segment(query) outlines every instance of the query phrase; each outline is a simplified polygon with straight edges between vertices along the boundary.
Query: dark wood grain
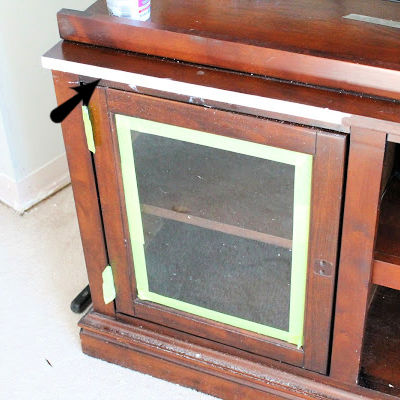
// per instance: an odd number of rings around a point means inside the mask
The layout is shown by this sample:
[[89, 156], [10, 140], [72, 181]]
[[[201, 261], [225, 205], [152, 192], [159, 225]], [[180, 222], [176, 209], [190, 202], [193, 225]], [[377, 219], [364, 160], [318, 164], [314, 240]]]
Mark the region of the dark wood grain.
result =
[[314, 158], [312, 200], [310, 249], [309, 254], [309, 269], [307, 287], [307, 303], [305, 325], [305, 341], [304, 346], [305, 354], [304, 367], [326, 374], [328, 369], [328, 361], [330, 353], [330, 344], [336, 277], [336, 271], [338, 263], [338, 251], [340, 227], [342, 204], [342, 196], [347, 148], [347, 137], [343, 135], [328, 134], [324, 132], [318, 132], [317, 139], [316, 153]]
[[213, 1], [153, 0], [151, 20], [146, 23], [109, 16], [106, 8], [92, 12], [81, 12], [63, 9], [58, 15], [60, 34], [64, 39], [192, 62], [324, 86], [350, 90], [400, 99], [400, 81], [399, 40], [398, 29], [343, 19], [345, 15], [353, 13], [394, 20], [400, 20], [399, 6], [388, 2], [379, 7], [376, 0], [343, 0], [340, 5], [328, 0], [302, 0], [295, 3], [283, 3], [277, 0], [265, 2], [248, 0], [239, 4], [231, 0]]
[[[334, 381], [328, 376], [276, 360], [245, 351], [231, 346], [194, 335], [138, 318], [137, 316], [133, 317], [120, 313], [116, 313], [117, 320], [131, 326], [141, 328], [192, 344], [214, 350], [218, 352], [249, 361], [283, 372], [330, 386], [352, 393], [365, 395], [365, 390], [359, 386], [349, 385], [342, 382]], [[379, 399], [382, 398], [379, 392], [368, 391], [368, 397]]]
[[107, 105], [106, 93], [106, 89], [102, 88], [97, 88], [93, 94], [89, 109], [92, 121], [96, 151], [94, 158], [96, 167], [99, 192], [110, 263], [113, 270], [114, 280], [117, 294], [116, 303], [117, 309], [122, 312], [133, 314], [133, 294], [131, 289], [131, 285], [135, 280], [133, 272], [132, 255], [129, 239], [129, 233], [124, 225], [122, 214], [124, 210], [119, 195], [119, 184], [117, 176], [116, 157], [114, 151], [112, 134]]
[[[129, 325], [143, 328], [181, 340], [190, 343], [195, 344], [237, 357], [256, 362], [269, 367], [281, 369], [282, 371], [291, 372], [295, 371], [304, 377], [308, 377], [321, 376], [313, 372], [285, 362], [264, 356], [232, 346], [226, 343], [218, 342], [206, 337], [199, 336], [176, 329], [177, 327], [170, 327], [140, 318], [136, 315], [134, 317], [121, 313], [116, 313], [116, 320], [129, 324]], [[269, 343], [274, 344], [282, 343], [284, 347], [288, 344], [278, 340], [272, 339]], [[155, 304], [151, 304], [152, 307], [157, 308], [159, 307], [165, 310], [167, 308]], [[293, 346], [289, 344], [287, 348], [292, 350]], [[136, 303], [144, 303], [138, 300], [137, 299]], [[200, 317], [200, 319], [200, 325], [202, 322]], [[302, 353], [301, 349], [298, 353]]]
[[381, 204], [380, 211], [379, 225], [376, 244], [376, 253], [375, 258], [387, 261], [387, 257], [382, 259], [382, 256], [400, 258], [400, 220], [399, 216], [400, 204], [400, 177], [397, 175], [391, 179], [385, 192], [385, 194]]
[[[315, 132], [307, 128], [282, 124], [262, 119], [191, 105], [130, 93], [108, 89], [107, 96], [110, 113], [120, 113], [184, 127], [203, 130], [210, 133], [242, 138], [271, 145], [279, 143], [283, 147], [288, 146], [294, 150], [307, 148], [310, 152], [315, 150]], [[222, 343], [226, 343], [238, 348], [247, 350], [257, 354], [268, 355], [273, 358], [300, 366], [303, 364], [303, 351], [292, 345], [260, 335], [200, 318], [181, 312], [145, 302], [135, 301], [134, 306], [134, 312], [124, 312], [128, 314], [135, 315], [140, 318], [152, 321], [203, 337], [207, 337]], [[122, 181], [120, 179], [121, 205], [124, 205]], [[285, 142], [289, 133], [293, 134], [292, 143]], [[115, 119], [111, 120], [112, 129], [115, 130]], [[130, 264], [126, 263], [122, 268], [131, 268]], [[119, 149], [115, 147], [113, 151], [117, 153]], [[125, 272], [126, 280], [129, 272]], [[112, 154], [107, 157], [112, 159]], [[126, 281], [125, 286], [130, 282]], [[109, 147], [108, 152], [112, 151]]]
[[379, 225], [376, 242], [372, 280], [373, 283], [389, 287], [395, 289], [400, 290], [400, 218], [399, 214], [400, 206], [400, 178], [396, 175], [390, 180], [380, 207]]
[[[166, 78], [176, 81], [264, 97], [339, 111], [363, 116], [386, 121], [400, 122], [400, 103], [348, 93], [342, 90], [336, 91], [296, 84], [284, 81], [218, 69], [205, 66], [199, 66], [131, 53], [120, 52], [110, 49], [79, 44], [63, 41], [56, 46], [45, 55], [59, 60], [75, 62], [150, 76], [161, 78]], [[230, 104], [228, 95], [225, 102], [219, 102], [150, 89], [137, 85], [132, 87], [126, 84], [102, 80], [102, 84], [106, 86], [127, 91], [145, 94], [207, 106], [308, 125], [345, 132], [350, 132], [349, 124], [334, 123], [304, 116], [291, 115], [287, 107], [283, 106], [279, 113], [259, 109], [256, 102], [250, 103], [247, 107]], [[386, 129], [390, 128], [392, 124], [387, 124]], [[94, 78], [85, 78], [90, 82]], [[369, 126], [373, 121], [368, 121]]]
[[[82, 12], [64, 10], [58, 15], [61, 36], [76, 43], [65, 41], [48, 53], [48, 57], [220, 89], [346, 112], [351, 116], [335, 123], [291, 114], [286, 105], [279, 111], [260, 110], [256, 104], [236, 106], [227, 100], [217, 101], [103, 80], [93, 97], [90, 108], [97, 149], [94, 163], [86, 144], [81, 115], [77, 108], [62, 125], [95, 312], [88, 315], [81, 323], [83, 349], [89, 354], [228, 399], [291, 398], [390, 398], [376, 390], [398, 395], [397, 389], [388, 386], [400, 384], [399, 330], [398, 293], [391, 291], [388, 303], [373, 301], [367, 318], [372, 283], [400, 289], [400, 257], [399, 202], [383, 200], [377, 231], [379, 202], [382, 189], [385, 141], [400, 143], [400, 30], [342, 19], [343, 15], [355, 13], [400, 21], [400, 4], [378, 0], [303, 0], [292, 2], [246, 0], [240, 4], [231, 0], [211, 1], [153, 0], [152, 21], [144, 23], [109, 16], [102, 0]], [[113, 113], [119, 113], [303, 152], [314, 155], [313, 201], [304, 349], [147, 302], [137, 300], [132, 258]], [[108, 262], [113, 266], [118, 295], [116, 305], [123, 323], [115, 320], [114, 304], [103, 305], [101, 273]], [[344, 166], [348, 168], [332, 347], [329, 354], [336, 273], [342, 182]], [[70, 97], [70, 85], [93, 78], [54, 72], [58, 103]], [[345, 166], [345, 137], [328, 132], [319, 132], [319, 128], [351, 133], [349, 161]], [[361, 362], [361, 383], [375, 390], [357, 387]], [[103, 219], [108, 248], [104, 240]], [[324, 277], [325, 267], [331, 272]]]
[[[311, 353], [308, 357], [306, 367], [326, 374], [331, 330], [331, 320], [337, 258], [337, 251], [342, 189], [346, 148], [346, 136], [322, 132], [318, 132], [320, 142], [313, 169], [314, 183], [313, 212], [315, 217], [311, 226], [311, 256], [308, 271], [308, 282], [311, 294], [307, 298], [308, 319], [305, 328], [306, 345]], [[315, 143], [311, 146], [310, 140], [316, 138], [317, 132], [303, 127], [287, 125], [263, 119], [237, 114], [131, 93], [108, 89], [108, 99], [109, 111], [194, 129], [286, 148], [297, 151], [315, 151]], [[202, 320], [174, 310], [144, 302], [135, 301], [135, 313], [138, 317], [152, 321], [200, 336], [212, 338], [220, 342], [297, 365], [303, 365], [303, 354], [295, 351], [293, 346], [284, 346], [261, 336], [237, 330], [215, 323], [206, 323]], [[331, 276], [323, 276], [314, 272], [314, 264], [321, 261], [332, 264]]]
[[223, 223], [218, 222], [208, 219], [202, 218], [183, 212], [179, 212], [146, 204], [141, 204], [141, 211], [146, 214], [186, 223], [192, 225], [212, 230], [225, 233], [243, 238], [246, 238], [262, 242], [271, 244], [288, 249], [292, 247], [292, 240], [268, 234]]
[[174, 338], [164, 333], [155, 332], [139, 325], [125, 323], [91, 312], [80, 321], [82, 346], [86, 354], [128, 367], [154, 376], [197, 389], [224, 399], [234, 400], [251, 399], [273, 399], [277, 398], [294, 399], [336, 399], [340, 400], [373, 399], [391, 400], [390, 396], [359, 387], [345, 387], [339, 383], [328, 384], [328, 379], [316, 374], [312, 377], [303, 377], [291, 372], [286, 372], [252, 361], [241, 358], [201, 345]]
[[[106, 250], [102, 221], [96, 185], [96, 177], [93, 165], [92, 154], [88, 149], [84, 128], [81, 108], [77, 107], [62, 123], [62, 128], [72, 185], [80, 232], [83, 248], [94, 310], [106, 315], [114, 315], [114, 303], [104, 304], [102, 285], [102, 273], [108, 263], [108, 258]], [[58, 105], [62, 103], [75, 94], [69, 87], [79, 85], [78, 76], [54, 71], [53, 76]]]
[[110, 89], [107, 94], [110, 112], [122, 114], [187, 128], [267, 145], [310, 154], [315, 154], [315, 139], [316, 135], [314, 130], [303, 127], [281, 123], [239, 114], [226, 112], [205, 107], [188, 104], [131, 93]]
[[377, 290], [368, 313], [366, 326], [365, 341], [363, 348], [360, 382], [363, 386], [390, 394], [394, 396], [400, 397], [400, 326], [399, 322], [400, 318], [400, 291], [382, 287]]
[[387, 256], [383, 254], [379, 253], [375, 253], [375, 258], [373, 266], [372, 283], [383, 286], [398, 290], [400, 290], [400, 257]]
[[139, 318], [153, 322], [157, 324], [169, 327], [201, 337], [202, 337], [259, 355], [277, 360], [297, 366], [303, 366], [304, 354], [303, 350], [283, 341], [217, 322], [176, 310], [157, 304], [136, 299], [135, 302], [135, 315]]
[[360, 365], [360, 359], [371, 278], [380, 197], [381, 181], [386, 139], [386, 133], [363, 128], [352, 127], [350, 139], [350, 149], [347, 178], [339, 272], [331, 365], [331, 377], [352, 384], [357, 384]]
[[[241, 350], [221, 343], [216, 342], [180, 331], [160, 325], [135, 317], [131, 317], [124, 314], [116, 313], [117, 320], [134, 327], [138, 327], [144, 329], [164, 335], [189, 343], [197, 345], [239, 358], [254, 362], [263, 366], [291, 374], [300, 377], [318, 382], [324, 385], [328, 385], [351, 393], [360, 394], [366, 394], [365, 390], [361, 387], [357, 386], [349, 386], [342, 382], [334, 381], [328, 376], [289, 364]], [[382, 398], [379, 392], [368, 391], [367, 396], [371, 398]]]

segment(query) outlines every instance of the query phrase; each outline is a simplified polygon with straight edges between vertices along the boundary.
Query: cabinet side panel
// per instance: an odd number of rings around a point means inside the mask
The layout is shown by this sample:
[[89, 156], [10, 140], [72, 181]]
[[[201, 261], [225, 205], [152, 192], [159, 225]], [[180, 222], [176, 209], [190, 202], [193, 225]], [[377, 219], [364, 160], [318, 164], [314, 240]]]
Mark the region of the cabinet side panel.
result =
[[335, 286], [338, 249], [338, 243], [342, 203], [342, 197], [345, 157], [346, 151], [346, 136], [319, 132], [317, 136], [317, 151], [314, 159], [313, 174], [312, 203], [310, 254], [307, 288], [307, 303], [305, 329], [305, 368], [323, 373], [327, 372], [333, 303]]
[[353, 385], [357, 383], [360, 365], [360, 360], [371, 279], [380, 195], [380, 191], [386, 139], [386, 133], [364, 128], [352, 127], [351, 131], [348, 170], [345, 202], [341, 251], [339, 269], [331, 370], [330, 374], [333, 378]]
[[[101, 216], [96, 185], [96, 178], [93, 165], [91, 152], [88, 150], [83, 121], [81, 107], [76, 107], [62, 124], [62, 128], [76, 208], [81, 237], [93, 303], [93, 307], [97, 312], [111, 316], [115, 314], [114, 303], [104, 304], [102, 285], [102, 273], [108, 262]], [[73, 96], [75, 92], [69, 88], [80, 84], [77, 75], [53, 71], [53, 76], [58, 105], [62, 103]]]

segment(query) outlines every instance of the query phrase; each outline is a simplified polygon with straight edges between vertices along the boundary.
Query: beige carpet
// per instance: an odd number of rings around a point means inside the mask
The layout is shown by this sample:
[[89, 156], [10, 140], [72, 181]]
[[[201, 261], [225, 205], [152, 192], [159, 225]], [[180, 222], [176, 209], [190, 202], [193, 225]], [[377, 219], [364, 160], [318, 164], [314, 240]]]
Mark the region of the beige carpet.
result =
[[189, 400], [212, 399], [212, 397], [83, 355], [80, 348], [79, 331], [76, 325], [80, 317], [70, 311], [69, 306], [72, 299], [87, 283], [83, 257], [74, 207], [71, 187], [67, 188], [20, 216], [0, 203], [0, 338], [1, 342], [0, 361], [0, 399], [21, 400], [27, 399], [54, 400], [58, 399], [79, 400], [101, 399], [176, 400]]

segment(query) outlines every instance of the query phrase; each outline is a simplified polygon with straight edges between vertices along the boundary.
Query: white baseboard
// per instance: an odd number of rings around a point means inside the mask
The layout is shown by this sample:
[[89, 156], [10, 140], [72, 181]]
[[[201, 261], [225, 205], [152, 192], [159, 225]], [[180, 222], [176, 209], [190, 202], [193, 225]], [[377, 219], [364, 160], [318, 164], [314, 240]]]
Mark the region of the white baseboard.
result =
[[0, 200], [20, 213], [22, 213], [68, 184], [70, 183], [66, 154], [64, 153], [49, 162], [19, 181], [15, 181], [5, 174], [0, 174]]

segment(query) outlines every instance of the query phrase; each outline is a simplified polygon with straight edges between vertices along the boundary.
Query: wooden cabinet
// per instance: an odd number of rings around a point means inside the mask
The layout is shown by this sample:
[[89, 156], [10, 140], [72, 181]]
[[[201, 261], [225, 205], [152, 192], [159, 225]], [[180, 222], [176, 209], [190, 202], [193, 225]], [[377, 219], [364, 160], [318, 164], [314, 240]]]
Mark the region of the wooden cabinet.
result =
[[[175, 19], [167, 2], [154, 2], [152, 23], [138, 23], [108, 16], [102, 1], [82, 13], [64, 9], [59, 15], [60, 35], [65, 39], [44, 56], [43, 65], [52, 70], [59, 104], [70, 96], [69, 87], [101, 78], [88, 107], [89, 119], [84, 125], [80, 108], [75, 110], [62, 124], [94, 306], [80, 323], [83, 350], [89, 354], [225, 398], [308, 397], [312, 398], [385, 397], [381, 392], [365, 389], [362, 385], [393, 394], [398, 393], [372, 384], [390, 375], [379, 375], [371, 360], [385, 364], [377, 344], [383, 332], [372, 331], [383, 289], [375, 285], [399, 289], [398, 266], [398, 145], [400, 134], [400, 72], [393, 65], [399, 40], [388, 27], [370, 27], [335, 18], [342, 12], [327, 4], [317, 12], [329, 20], [322, 32], [326, 35], [298, 50], [301, 42], [320, 26], [312, 1], [301, 6], [310, 11], [310, 30], [297, 31], [294, 14], [274, 3], [248, 2], [243, 31], [233, 32], [230, 23], [238, 21], [240, 8], [228, 1], [217, 5], [206, 2], [182, 6], [181, 13]], [[275, 23], [286, 16], [290, 23], [286, 37], [261, 22]], [[370, 38], [370, 48], [343, 41], [351, 36]], [[203, 23], [203, 30], [191, 28], [190, 13], [194, 12]], [[382, 60], [372, 60], [377, 39], [382, 40]], [[103, 296], [111, 276], [115, 296]], [[399, 9], [390, 3], [380, 17]], [[93, 137], [94, 149], [88, 149], [86, 137]], [[360, 11], [373, 3], [352, 5]], [[320, 51], [330, 40], [336, 47]], [[360, 48], [369, 53], [361, 63]], [[395, 292], [391, 298], [393, 310], [397, 301]], [[396, 339], [384, 342], [390, 347]], [[381, 317], [382, 327], [389, 320]]]

